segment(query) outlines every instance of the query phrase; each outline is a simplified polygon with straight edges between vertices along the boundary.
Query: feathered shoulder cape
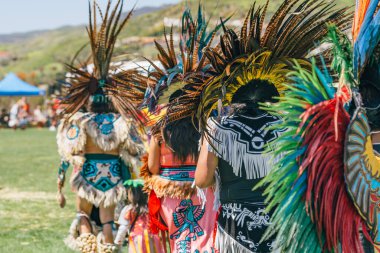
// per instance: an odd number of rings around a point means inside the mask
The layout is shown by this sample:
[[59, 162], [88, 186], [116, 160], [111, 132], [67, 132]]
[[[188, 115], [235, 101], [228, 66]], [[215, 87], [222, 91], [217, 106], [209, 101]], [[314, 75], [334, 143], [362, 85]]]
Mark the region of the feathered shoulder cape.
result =
[[75, 166], [82, 166], [84, 162], [85, 148], [88, 138], [90, 138], [94, 144], [104, 151], [119, 150], [119, 154], [126, 164], [132, 165], [132, 167], [137, 168], [140, 155], [144, 152], [144, 146], [133, 120], [129, 118], [125, 119], [118, 114], [110, 113], [105, 114], [89, 113], [84, 113], [78, 112], [69, 118], [63, 119], [58, 128], [57, 139], [58, 151], [62, 159], [69, 162]]

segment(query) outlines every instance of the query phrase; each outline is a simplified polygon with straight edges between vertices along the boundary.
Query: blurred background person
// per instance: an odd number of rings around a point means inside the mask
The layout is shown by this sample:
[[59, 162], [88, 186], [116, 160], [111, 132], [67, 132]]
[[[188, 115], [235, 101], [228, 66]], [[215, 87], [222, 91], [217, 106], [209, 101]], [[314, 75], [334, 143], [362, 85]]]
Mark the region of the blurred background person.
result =
[[9, 119], [8, 126], [11, 128], [16, 129], [18, 126], [19, 122], [18, 119], [19, 105], [18, 101], [11, 106], [11, 107], [9, 115]]
[[45, 114], [42, 112], [41, 107], [39, 104], [34, 110], [33, 113], [33, 120], [36, 125], [41, 128], [45, 126], [47, 122], [47, 118]]
[[9, 124], [10, 117], [9, 113], [8, 113], [6, 108], [2, 108], [0, 116], [0, 128], [4, 128], [8, 127], [8, 122]]

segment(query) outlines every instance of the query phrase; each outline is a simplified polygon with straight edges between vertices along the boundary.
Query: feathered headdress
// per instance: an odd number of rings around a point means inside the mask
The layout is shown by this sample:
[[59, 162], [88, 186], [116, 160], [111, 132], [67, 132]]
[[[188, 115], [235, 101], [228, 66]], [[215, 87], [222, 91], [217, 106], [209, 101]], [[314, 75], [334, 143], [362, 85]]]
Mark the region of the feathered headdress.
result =
[[255, 4], [249, 11], [239, 34], [231, 29], [224, 28], [224, 33], [220, 39], [220, 48], [208, 49], [206, 54], [213, 67], [218, 73], [205, 88], [197, 115], [200, 119], [201, 128], [205, 130], [208, 117], [217, 106], [222, 107], [222, 102], [229, 104], [235, 91], [250, 81], [257, 79], [266, 80], [276, 86], [279, 91], [283, 91], [285, 82], [291, 59], [305, 59], [308, 53], [315, 47], [315, 43], [323, 38], [327, 32], [326, 23], [334, 23], [339, 27], [347, 26], [352, 15], [347, 12], [348, 8], [334, 10], [334, 4], [321, 0], [312, 1], [306, 0], [292, 0], [284, 2], [273, 15], [265, 29], [264, 22], [269, 1], [262, 7], [255, 8]]
[[[145, 98], [145, 103], [151, 112], [155, 112], [166, 108], [166, 112], [156, 123], [153, 129], [153, 133], [158, 133], [162, 126], [170, 122], [183, 118], [190, 117], [195, 114], [201, 92], [202, 86], [207, 78], [211, 76], [212, 71], [211, 67], [204, 54], [204, 50], [210, 46], [216, 32], [222, 25], [216, 26], [213, 30], [207, 31], [208, 22], [206, 22], [201, 5], [199, 5], [197, 19], [194, 21], [189, 8], [183, 13], [182, 22], [181, 36], [179, 44], [179, 55], [175, 49], [173, 40], [173, 30], [171, 28], [169, 38], [165, 32], [165, 39], [166, 45], [162, 46], [157, 42], [155, 42], [158, 53], [158, 58], [163, 68], [161, 68], [153, 63], [154, 71], [149, 74], [149, 83]], [[173, 99], [169, 98], [176, 92], [179, 94]]]
[[[124, 19], [122, 13], [124, 0], [118, 0], [111, 11], [111, 1], [108, 1], [105, 13], [103, 14], [96, 2], [89, 4], [89, 25], [87, 29], [90, 42], [93, 66], [93, 72], [70, 65], [68, 67], [73, 76], [70, 80], [68, 91], [62, 102], [65, 114], [72, 115], [89, 103], [111, 103], [115, 109], [125, 117], [132, 116], [136, 118], [140, 115], [139, 111], [136, 109], [143, 99], [146, 88], [146, 81], [142, 80], [143, 76], [139, 74], [137, 70], [119, 71], [110, 68], [116, 41], [119, 34], [132, 15], [133, 10], [128, 13]], [[100, 16], [101, 20], [99, 27], [97, 17]]]
[[[282, 154], [283, 158], [279, 161], [268, 176], [261, 181], [261, 186], [266, 185], [268, 209], [275, 209], [271, 226], [267, 231], [266, 238], [277, 232], [277, 239], [281, 241], [282, 250], [288, 252], [364, 252], [361, 232], [368, 237], [369, 231], [375, 244], [380, 245], [378, 228], [379, 224], [379, 178], [380, 164], [376, 159], [373, 152], [368, 122], [365, 112], [360, 103], [356, 103], [357, 109], [353, 116], [348, 113], [347, 106], [348, 102], [357, 101], [357, 87], [363, 85], [355, 73], [365, 73], [359, 70], [368, 67], [360, 64], [368, 64], [366, 51], [361, 51], [362, 58], [358, 57], [356, 50], [375, 48], [374, 41], [370, 40], [362, 41], [359, 49], [354, 43], [354, 57], [352, 57], [352, 47], [347, 37], [334, 26], [329, 26], [327, 41], [332, 43], [333, 60], [331, 66], [332, 72], [340, 77], [338, 86], [333, 85], [333, 79], [326, 68], [321, 69], [314, 62], [311, 70], [303, 69], [300, 65], [296, 65], [295, 71], [290, 74], [291, 82], [285, 94], [278, 103], [271, 105], [268, 110], [273, 114], [282, 116], [285, 120], [276, 128], [289, 130], [274, 142], [280, 148], [274, 151], [278, 155]], [[359, 8], [356, 13], [353, 37], [357, 39], [362, 30], [355, 27], [358, 23], [376, 18], [373, 12], [367, 12]], [[376, 4], [359, 1], [364, 9], [379, 4], [379, 0], [375, 0]]]

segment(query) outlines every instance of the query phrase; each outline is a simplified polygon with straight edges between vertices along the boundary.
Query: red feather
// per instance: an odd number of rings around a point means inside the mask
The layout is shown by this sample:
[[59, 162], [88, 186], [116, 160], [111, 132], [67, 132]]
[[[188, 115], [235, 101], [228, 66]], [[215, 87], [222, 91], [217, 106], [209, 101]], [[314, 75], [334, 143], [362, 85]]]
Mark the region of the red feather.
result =
[[300, 168], [300, 174], [307, 169], [307, 188], [305, 196], [305, 201], [306, 209], [312, 220], [316, 225], [319, 234], [325, 233], [325, 249], [338, 251], [340, 242], [343, 252], [364, 252], [362, 246], [359, 232], [361, 227], [363, 227], [362, 219], [357, 212], [345, 188], [344, 173], [344, 147], [346, 130], [350, 120], [350, 115], [346, 112], [340, 99], [334, 98], [309, 108], [306, 112], [301, 115], [302, 122], [299, 129], [300, 132], [304, 128], [304, 138], [303, 145], [307, 147]]
[[168, 227], [161, 222], [159, 218], [159, 212], [161, 205], [161, 201], [157, 196], [153, 190], [150, 193], [148, 203], [149, 210], [150, 224], [150, 231], [154, 234], [158, 234], [159, 230], [163, 231], [167, 231]]

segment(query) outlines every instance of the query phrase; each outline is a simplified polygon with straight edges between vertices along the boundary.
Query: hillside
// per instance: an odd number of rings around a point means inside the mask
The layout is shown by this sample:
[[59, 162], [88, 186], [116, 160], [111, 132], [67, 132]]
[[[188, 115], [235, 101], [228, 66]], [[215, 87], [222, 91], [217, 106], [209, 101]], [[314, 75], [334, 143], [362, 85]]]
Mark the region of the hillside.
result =
[[[19, 73], [28, 81], [36, 84], [41, 83], [45, 83], [52, 84], [56, 78], [64, 72], [63, 63], [68, 62], [78, 49], [85, 45], [87, 40], [84, 26], [78, 26], [74, 27], [63, 27], [55, 30], [47, 31], [40, 31], [32, 33], [14, 35], [13, 40], [8, 37], [0, 36], [0, 77], [11, 71]], [[168, 26], [179, 22], [180, 16], [186, 5], [183, 1], [177, 5], [167, 6], [159, 10], [153, 9], [141, 13], [136, 13], [127, 25], [120, 38], [116, 51], [117, 54], [123, 54], [127, 53], [127, 59], [133, 60], [142, 56], [153, 57], [154, 55], [153, 39], [160, 38], [163, 32], [164, 22], [165, 17], [165, 25]], [[221, 0], [215, 1], [203, 0], [207, 16], [215, 20], [229, 15], [233, 15], [232, 20], [241, 20], [252, 3], [252, 0]], [[282, 3], [282, 0], [271, 0], [269, 7], [269, 14]], [[338, 6], [354, 5], [354, 0], [335, 0]], [[195, 10], [198, 4], [198, 0], [186, 1], [187, 5]], [[83, 55], [87, 55], [88, 49], [83, 51]], [[258, 2], [264, 3], [264, 0], [259, 0]]]

